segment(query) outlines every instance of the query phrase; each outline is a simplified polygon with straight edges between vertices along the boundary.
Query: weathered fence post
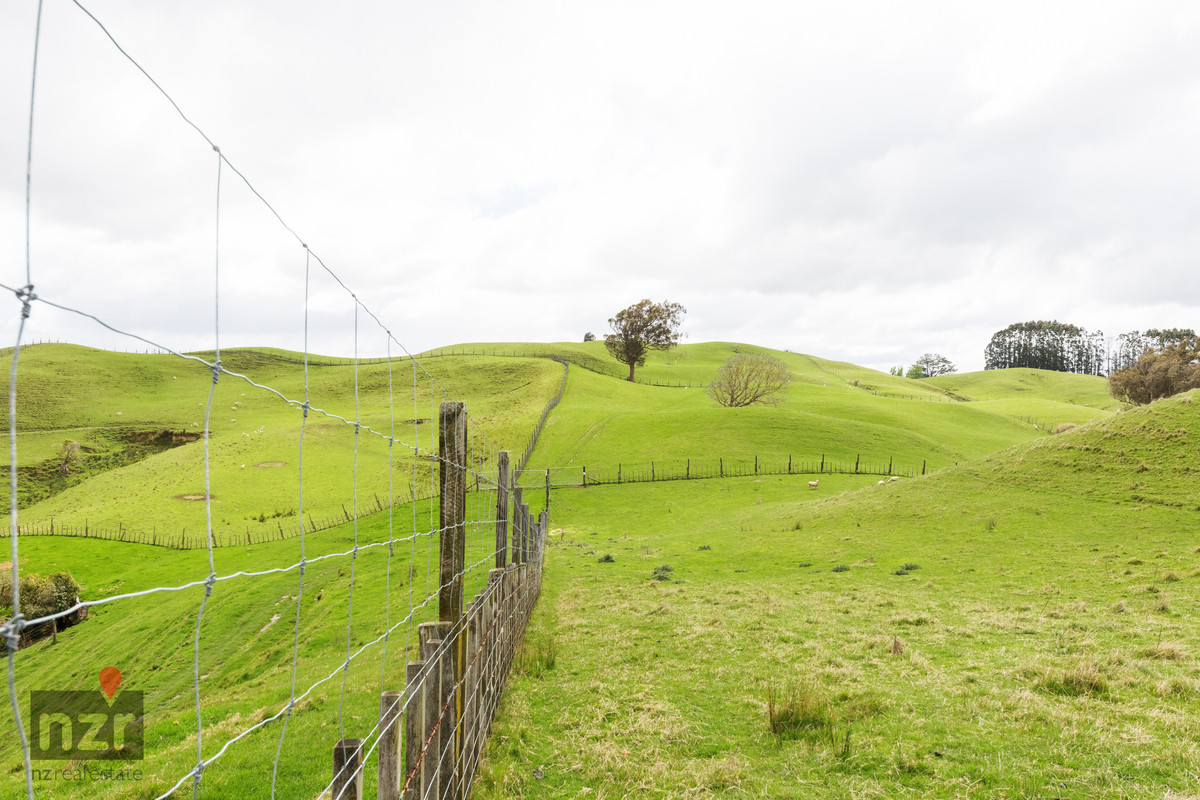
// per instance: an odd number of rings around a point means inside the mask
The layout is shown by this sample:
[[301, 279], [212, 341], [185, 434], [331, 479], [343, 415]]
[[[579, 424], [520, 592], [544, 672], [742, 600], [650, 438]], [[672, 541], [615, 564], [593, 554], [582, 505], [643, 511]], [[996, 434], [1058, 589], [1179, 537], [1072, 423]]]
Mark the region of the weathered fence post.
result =
[[439, 446], [441, 487], [440, 508], [441, 514], [440, 555], [439, 621], [450, 625], [447, 644], [451, 655], [448, 664], [450, 671], [449, 684], [455, 689], [450, 707], [451, 743], [451, 797], [457, 800], [464, 796], [460, 758], [462, 752], [463, 732], [461, 723], [464, 701], [465, 637], [462, 624], [465, 559], [465, 509], [467, 448], [467, 428], [465, 404], [446, 400], [440, 407]]
[[925, 475], [926, 473], [926, 460], [923, 460], [922, 469], [922, 473], [920, 474]]
[[550, 470], [547, 468], [545, 476], [546, 507], [546, 509], [550, 508], [551, 496], [551, 485]]
[[507, 561], [508, 517], [509, 467], [509, 451], [503, 450], [498, 452], [498, 482], [496, 520], [496, 547], [495, 566], [502, 569]]
[[363, 739], [343, 739], [336, 744], [333, 753], [333, 773], [332, 794], [333, 800], [363, 800], [362, 785], [363, 780], [362, 765]]
[[521, 562], [523, 558], [523, 553], [521, 546], [523, 536], [521, 528], [522, 523], [520, 511], [523, 500], [523, 491], [519, 486], [513, 489], [512, 514], [512, 530], [511, 563], [516, 564]]
[[[407, 787], [402, 800], [415, 800], [424, 796], [423, 792], [428, 790], [427, 765], [424, 759], [418, 764], [425, 742], [428, 737], [426, 702], [427, 697], [426, 684], [430, 679], [426, 672], [426, 661], [408, 662], [406, 669], [407, 686], [406, 690], [407, 700], [404, 723], [405, 731], [403, 752], [404, 752], [402, 783], [407, 782]], [[381, 787], [379, 800], [385, 800]]]
[[858, 474], [861, 455], [856, 455], [855, 470], [855, 474]]
[[887, 471], [889, 475], [892, 473], [893, 467], [893, 457], [889, 455], [889, 462], [888, 469]]
[[380, 736], [378, 742], [378, 800], [394, 800], [399, 797], [402, 781], [400, 773], [400, 749], [402, 736], [400, 712], [404, 699], [404, 693], [392, 691], [384, 691], [381, 696]]

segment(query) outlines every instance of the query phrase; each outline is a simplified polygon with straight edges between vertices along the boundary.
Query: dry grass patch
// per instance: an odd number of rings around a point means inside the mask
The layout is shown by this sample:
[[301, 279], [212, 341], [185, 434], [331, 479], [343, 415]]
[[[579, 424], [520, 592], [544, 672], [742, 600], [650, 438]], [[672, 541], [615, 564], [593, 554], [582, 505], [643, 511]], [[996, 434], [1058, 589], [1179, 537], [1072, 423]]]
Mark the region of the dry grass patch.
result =
[[1175, 642], [1161, 642], [1161, 641], [1140, 650], [1140, 657], [1161, 660], [1179, 661], [1189, 659], [1189, 654], [1185, 648], [1180, 644]]

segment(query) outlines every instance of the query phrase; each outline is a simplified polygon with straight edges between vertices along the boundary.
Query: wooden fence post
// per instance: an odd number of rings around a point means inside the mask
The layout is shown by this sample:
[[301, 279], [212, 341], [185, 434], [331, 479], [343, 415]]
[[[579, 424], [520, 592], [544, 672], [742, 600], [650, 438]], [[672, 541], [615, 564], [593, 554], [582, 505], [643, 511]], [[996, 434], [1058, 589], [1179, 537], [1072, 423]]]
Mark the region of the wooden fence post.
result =
[[[408, 662], [406, 669], [407, 686], [406, 690], [407, 702], [404, 721], [403, 770], [401, 777], [401, 784], [408, 780], [408, 787], [403, 796], [403, 800], [415, 800], [424, 796], [422, 792], [428, 789], [425, 759], [418, 765], [417, 760], [421, 753], [429, 733], [426, 727], [426, 698], [425, 683], [427, 679], [424, 661]], [[379, 800], [385, 800], [381, 787]]]
[[923, 460], [922, 471], [922, 475], [926, 475], [926, 460]]
[[508, 515], [509, 471], [509, 451], [503, 450], [498, 452], [498, 481], [496, 519], [496, 548], [495, 567], [502, 568], [507, 564]]
[[449, 669], [448, 683], [454, 690], [449, 712], [450, 735], [451, 798], [459, 800], [465, 795], [462, 780], [460, 755], [463, 751], [463, 730], [461, 724], [464, 703], [465, 637], [462, 626], [465, 561], [465, 510], [467, 447], [467, 428], [465, 403], [445, 401], [440, 405], [439, 447], [441, 488], [440, 509], [441, 513], [440, 558], [439, 622], [450, 624], [447, 644], [451, 655], [445, 668]]
[[402, 783], [400, 755], [400, 749], [402, 736], [400, 711], [404, 701], [405, 693], [391, 691], [384, 691], [381, 696], [380, 736], [378, 742], [378, 800], [396, 800], [399, 796]]
[[523, 502], [523, 490], [518, 487], [513, 489], [512, 516], [512, 541], [510, 562], [514, 564], [521, 563], [524, 554], [521, 549], [522, 535], [521, 527], [522, 523], [520, 510]]
[[550, 470], [546, 469], [545, 480], [546, 506], [547, 510], [550, 506], [551, 498], [551, 485]]
[[363, 739], [343, 739], [336, 744], [333, 753], [333, 773], [332, 794], [333, 800], [363, 800], [362, 787], [363, 778], [362, 763]]

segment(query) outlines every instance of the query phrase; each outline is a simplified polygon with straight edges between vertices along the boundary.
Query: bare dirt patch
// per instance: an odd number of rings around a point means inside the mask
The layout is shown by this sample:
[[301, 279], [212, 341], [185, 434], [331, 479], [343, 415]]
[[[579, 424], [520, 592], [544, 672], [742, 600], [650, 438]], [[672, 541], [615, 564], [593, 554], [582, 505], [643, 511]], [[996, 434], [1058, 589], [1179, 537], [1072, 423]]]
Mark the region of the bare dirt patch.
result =
[[257, 468], [276, 468], [285, 466], [285, 463], [280, 461], [273, 461], [269, 462], [261, 462], [253, 465]]
[[211, 498], [215, 499], [215, 496], [202, 494], [181, 494], [175, 496], [175, 499], [187, 501], [202, 501]]

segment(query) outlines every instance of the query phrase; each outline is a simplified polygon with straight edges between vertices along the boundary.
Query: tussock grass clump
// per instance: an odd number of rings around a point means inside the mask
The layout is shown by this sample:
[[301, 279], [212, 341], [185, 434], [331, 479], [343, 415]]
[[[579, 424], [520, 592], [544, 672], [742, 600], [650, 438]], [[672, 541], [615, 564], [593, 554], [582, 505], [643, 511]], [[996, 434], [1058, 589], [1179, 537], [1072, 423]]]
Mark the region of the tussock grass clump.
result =
[[1108, 679], [1093, 663], [1085, 661], [1077, 664], [1073, 667], [1062, 669], [1043, 669], [1036, 674], [1035, 684], [1036, 688], [1048, 694], [1075, 697], [1081, 696], [1100, 697], [1107, 696], [1109, 689]]
[[673, 576], [674, 568], [670, 565], [662, 565], [654, 568], [650, 579], [657, 581], [669, 581], [673, 580]]
[[1071, 423], [1060, 423], [1051, 431], [1055, 434], [1060, 434], [1074, 429], [1078, 426], [1075, 423]]
[[803, 681], [784, 687], [769, 685], [767, 691], [768, 726], [771, 733], [782, 740], [828, 736], [833, 730], [833, 711], [830, 697], [822, 687], [811, 681]]
[[610, 554], [606, 554], [597, 559], [598, 563], [615, 563], [615, 558]]
[[850, 570], [849, 565], [844, 564], [840, 564], [833, 567], [830, 571], [837, 573], [846, 572]]
[[1178, 661], [1185, 660], [1190, 656], [1187, 651], [1181, 644], [1174, 642], [1159, 642], [1144, 648], [1138, 653], [1143, 657], [1160, 660]]
[[912, 562], [906, 562], [901, 568], [908, 571], [914, 571], [920, 569], [920, 565]]

